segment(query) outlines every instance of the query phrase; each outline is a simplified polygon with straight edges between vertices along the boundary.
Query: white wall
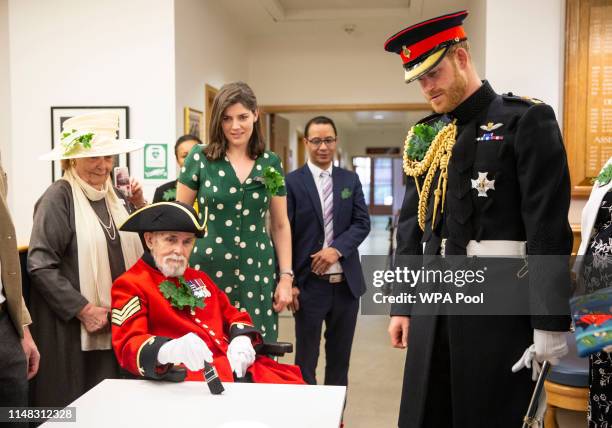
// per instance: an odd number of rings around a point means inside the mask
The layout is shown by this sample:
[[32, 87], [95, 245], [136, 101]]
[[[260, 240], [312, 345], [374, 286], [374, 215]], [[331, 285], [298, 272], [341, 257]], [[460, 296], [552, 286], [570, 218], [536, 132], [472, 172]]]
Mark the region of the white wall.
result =
[[403, 80], [403, 71], [400, 58], [396, 55], [384, 51], [383, 43], [394, 29], [383, 29], [374, 33], [361, 33], [357, 31], [351, 35], [346, 35], [339, 27], [336, 35], [321, 34], [314, 28], [310, 34], [289, 35], [285, 37], [263, 36], [251, 38], [249, 45], [249, 79], [263, 104], [331, 104], [424, 102], [416, 85], [406, 85]]
[[378, 128], [369, 126], [357, 131], [351, 131], [342, 139], [342, 145], [349, 157], [349, 163], [353, 156], [365, 156], [367, 147], [398, 147], [403, 148], [403, 146], [408, 127], [408, 124], [406, 129], [393, 127], [388, 127], [382, 126]]
[[11, 114], [10, 103], [9, 50], [8, 0], [0, 0], [0, 156], [3, 167], [10, 178], [12, 174], [11, 165], [12, 151], [10, 129], [10, 118]]
[[486, 6], [487, 0], [468, 0], [467, 9], [469, 14], [464, 22], [464, 26], [471, 48], [471, 55], [474, 64], [482, 79], [487, 75], [486, 64], [486, 48], [487, 44], [486, 21], [487, 17], [486, 12]]
[[[150, 142], [173, 141], [176, 134], [173, 0], [107, 0], [103, 1], [63, 0], [9, 0], [12, 148], [11, 202], [20, 245], [28, 243], [34, 203], [51, 182], [51, 165], [36, 158], [51, 149], [50, 106], [125, 105], [130, 106], [130, 136]], [[131, 172], [133, 176], [142, 178], [142, 152], [132, 156]], [[147, 185], [144, 192], [150, 197], [154, 187]]]
[[486, 13], [486, 75], [498, 93], [511, 91], [516, 94], [538, 98], [552, 106], [560, 123], [562, 119], [562, 103], [564, 71], [565, 15], [565, 0], [560, 0], [487, 0]]
[[183, 107], [190, 107], [203, 111], [205, 102], [204, 92], [206, 83], [219, 89], [225, 83], [238, 80], [248, 80], [247, 41], [240, 28], [232, 19], [219, 0], [175, 0], [176, 50], [176, 138], [183, 134]]

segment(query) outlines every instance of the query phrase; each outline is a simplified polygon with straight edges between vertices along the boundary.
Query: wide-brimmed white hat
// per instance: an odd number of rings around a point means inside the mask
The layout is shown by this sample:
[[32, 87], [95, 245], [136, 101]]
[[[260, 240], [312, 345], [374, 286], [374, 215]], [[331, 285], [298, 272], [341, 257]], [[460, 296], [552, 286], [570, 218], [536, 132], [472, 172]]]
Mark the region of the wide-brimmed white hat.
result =
[[118, 112], [108, 110], [76, 116], [66, 120], [63, 124], [59, 142], [51, 152], [41, 156], [39, 160], [56, 160], [115, 155], [141, 149], [145, 146], [143, 141], [131, 139], [118, 139], [117, 135], [119, 128], [119, 116]]

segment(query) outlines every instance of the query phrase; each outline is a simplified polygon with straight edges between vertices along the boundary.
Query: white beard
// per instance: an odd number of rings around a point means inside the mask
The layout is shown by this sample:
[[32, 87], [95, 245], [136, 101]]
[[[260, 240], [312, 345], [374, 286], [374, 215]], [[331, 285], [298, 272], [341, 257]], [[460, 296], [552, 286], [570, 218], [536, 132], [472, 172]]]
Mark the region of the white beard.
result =
[[160, 270], [164, 276], [169, 277], [175, 277], [182, 276], [186, 270], [187, 264], [187, 259], [181, 255], [177, 256], [173, 255], [166, 256], [160, 261], [157, 256], [153, 254], [156, 266]]

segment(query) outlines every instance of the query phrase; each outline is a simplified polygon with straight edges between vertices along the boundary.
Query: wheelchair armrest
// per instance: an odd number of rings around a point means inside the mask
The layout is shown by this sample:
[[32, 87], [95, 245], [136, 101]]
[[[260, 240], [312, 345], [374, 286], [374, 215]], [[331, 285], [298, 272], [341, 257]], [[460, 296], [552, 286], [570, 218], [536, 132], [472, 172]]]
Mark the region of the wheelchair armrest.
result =
[[264, 355], [275, 356], [279, 356], [277, 357], [283, 356], [287, 353], [293, 353], [293, 344], [289, 342], [270, 342], [268, 343], [264, 343], [259, 346], [257, 350], [257, 354]]

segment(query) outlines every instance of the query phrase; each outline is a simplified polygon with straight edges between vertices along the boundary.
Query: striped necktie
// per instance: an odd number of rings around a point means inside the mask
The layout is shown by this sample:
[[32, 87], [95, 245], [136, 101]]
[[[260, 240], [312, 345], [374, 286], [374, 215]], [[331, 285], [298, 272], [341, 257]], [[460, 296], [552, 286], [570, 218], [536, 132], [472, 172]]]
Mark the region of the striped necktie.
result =
[[330, 246], [333, 239], [333, 202], [332, 181], [331, 174], [327, 171], [322, 171], [320, 175], [322, 187], [323, 205], [323, 220], [326, 246]]

